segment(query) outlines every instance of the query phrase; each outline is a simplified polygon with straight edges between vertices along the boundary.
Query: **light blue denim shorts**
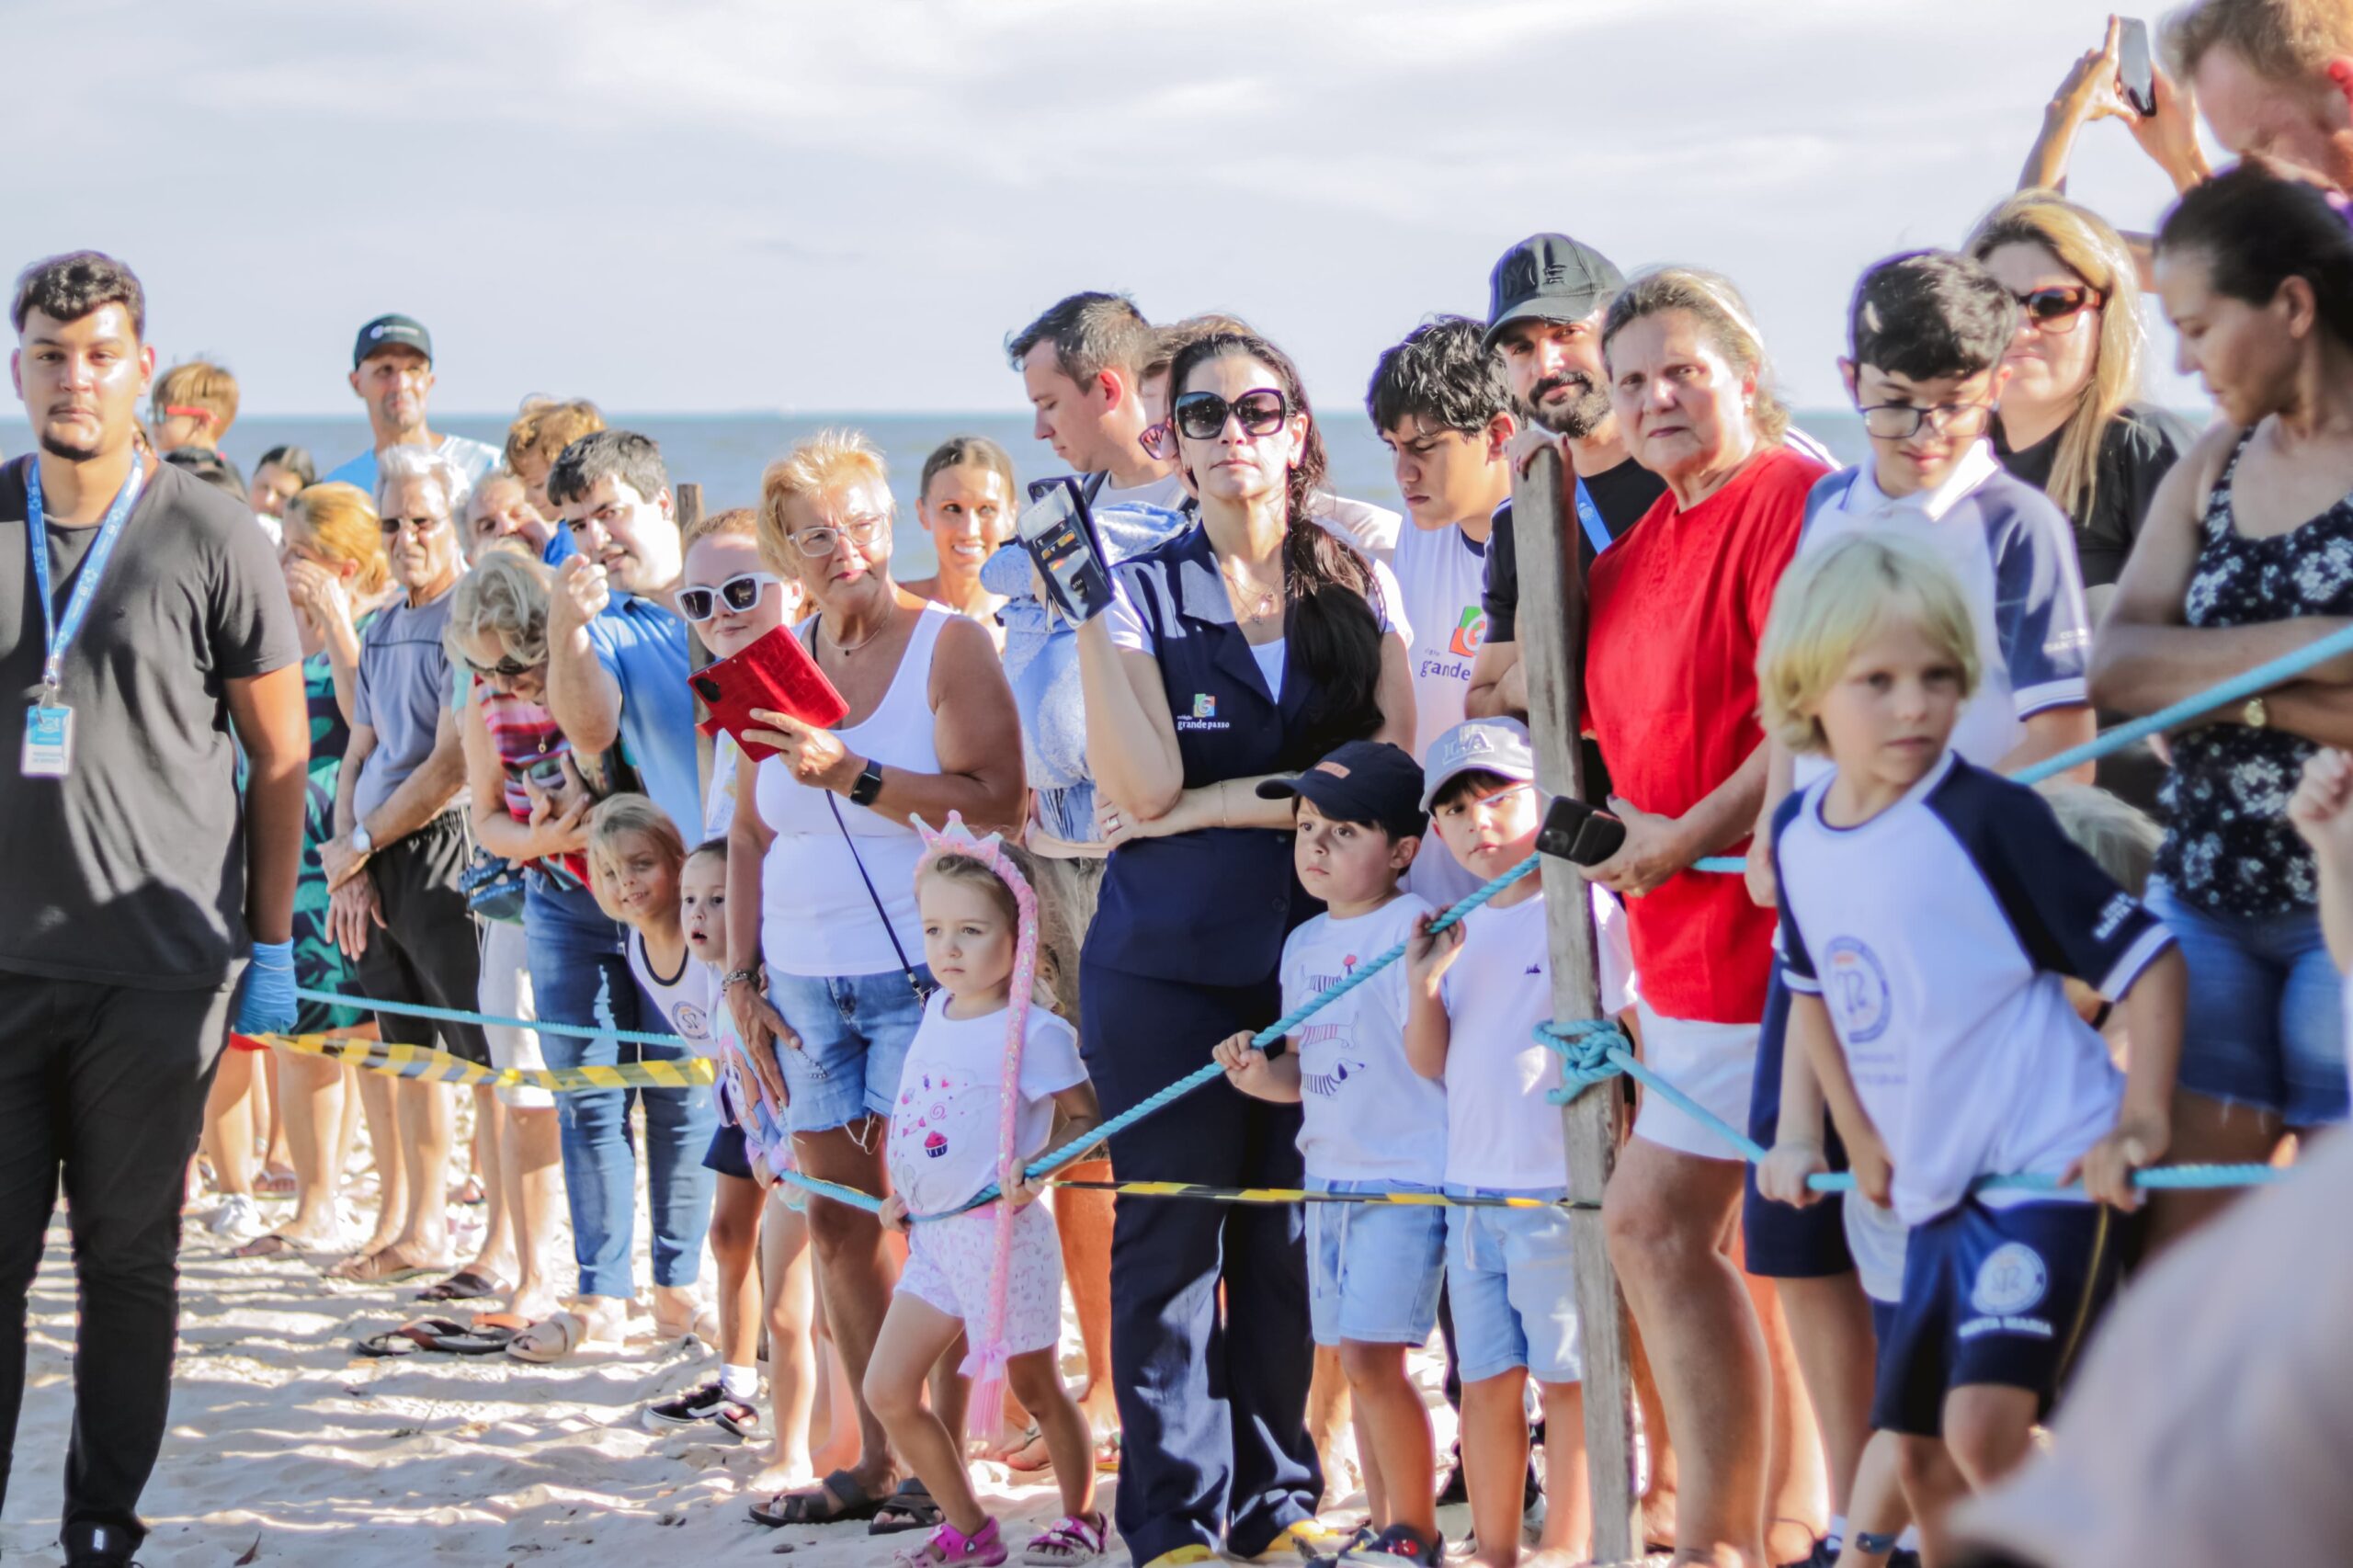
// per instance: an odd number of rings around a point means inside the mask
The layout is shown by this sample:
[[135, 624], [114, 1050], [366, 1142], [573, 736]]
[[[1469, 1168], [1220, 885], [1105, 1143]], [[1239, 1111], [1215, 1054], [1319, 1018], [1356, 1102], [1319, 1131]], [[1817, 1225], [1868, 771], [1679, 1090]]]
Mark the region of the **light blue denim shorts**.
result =
[[[1445, 1262], [1446, 1209], [1438, 1206], [1310, 1202], [1306, 1207], [1306, 1243], [1309, 1266], [1311, 1329], [1315, 1345], [1333, 1347], [1345, 1340], [1366, 1344], [1425, 1346], [1435, 1327]], [[1305, 1183], [1311, 1190], [1343, 1193], [1389, 1190], [1438, 1191], [1436, 1187], [1385, 1182], [1329, 1181], [1310, 1175]]]
[[[1567, 1210], [1458, 1208], [1447, 1210], [1447, 1281], [1461, 1378], [1470, 1383], [1524, 1368], [1541, 1381], [1559, 1384], [1582, 1381], [1582, 1363]], [[1449, 1195], [1538, 1198], [1558, 1201], [1564, 1188], [1517, 1191], [1449, 1187]]]
[[[820, 1132], [849, 1125], [870, 1116], [887, 1116], [895, 1104], [904, 1063], [924, 1012], [904, 971], [896, 969], [880, 973], [843, 977], [800, 976], [769, 971], [769, 1000], [801, 1041], [799, 1050], [780, 1049], [778, 1053], [790, 1097], [786, 1121], [794, 1133]], [[928, 982], [928, 971], [919, 965], [915, 972]]]

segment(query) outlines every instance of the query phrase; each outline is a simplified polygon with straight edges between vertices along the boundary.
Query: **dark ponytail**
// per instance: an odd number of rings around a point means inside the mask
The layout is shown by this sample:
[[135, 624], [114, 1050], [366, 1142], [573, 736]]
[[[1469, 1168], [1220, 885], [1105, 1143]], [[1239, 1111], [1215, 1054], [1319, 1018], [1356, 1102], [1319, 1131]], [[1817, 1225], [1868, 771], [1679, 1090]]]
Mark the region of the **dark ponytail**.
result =
[[1310, 514], [1328, 466], [1325, 448], [1294, 361], [1270, 342], [1249, 332], [1218, 332], [1184, 345], [1170, 365], [1169, 394], [1172, 406], [1194, 368], [1215, 358], [1235, 357], [1253, 359], [1273, 370], [1292, 410], [1308, 419], [1299, 463], [1288, 474], [1286, 533], [1282, 551], [1287, 604], [1286, 631], [1297, 661], [1322, 689], [1321, 701], [1304, 716], [1313, 761], [1346, 740], [1370, 738], [1383, 722], [1378, 700], [1381, 659], [1380, 590], [1369, 560]]
[[2195, 252], [2206, 258], [2212, 288], [2222, 295], [2257, 306], [2269, 305], [2287, 278], [2302, 277], [2312, 288], [2320, 322], [2341, 345], [2353, 348], [2353, 233], [2340, 199], [2302, 180], [2281, 176], [2258, 159], [2247, 159], [2187, 192], [2167, 214], [2155, 244], [2158, 254]]

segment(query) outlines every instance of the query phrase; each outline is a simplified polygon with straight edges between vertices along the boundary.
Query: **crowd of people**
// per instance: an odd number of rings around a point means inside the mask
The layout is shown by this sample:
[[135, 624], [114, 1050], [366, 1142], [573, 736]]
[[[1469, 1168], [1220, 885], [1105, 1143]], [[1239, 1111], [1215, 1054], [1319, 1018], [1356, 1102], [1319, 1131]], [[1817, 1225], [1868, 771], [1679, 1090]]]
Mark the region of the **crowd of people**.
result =
[[[906, 1534], [895, 1562], [1188, 1564], [1227, 1554], [1438, 1563], [1440, 1505], [1466, 1501], [1478, 1563], [1583, 1562], [1593, 1545], [1582, 1370], [1544, 884], [1522, 877], [1452, 924], [1440, 912], [1530, 858], [1541, 825], [1515, 533], [1558, 525], [1581, 567], [1586, 796], [1623, 835], [1586, 866], [1605, 1012], [1679, 1095], [1635, 1095], [1601, 1218], [1635, 1336], [1644, 1532], [1682, 1562], [2101, 1562], [2048, 1479], [2116, 1435], [2069, 1425], [2038, 1473], [2035, 1437], [2101, 1314], [2231, 1234], [2231, 1191], [2140, 1191], [2153, 1165], [2279, 1163], [2348, 1114], [2344, 966], [2353, 954], [2353, 653], [2338, 653], [2092, 765], [2100, 720], [2163, 710], [2353, 627], [2353, 19], [2317, 0], [2202, 0], [2172, 21], [2149, 109], [2121, 89], [2118, 28], [2063, 82], [2020, 189], [1952, 244], [1875, 261], [1854, 286], [1840, 368], [1870, 454], [1842, 470], [1782, 406], [1755, 312], [1723, 272], [1620, 267], [1593, 242], [1537, 233], [1492, 266], [1486, 317], [1431, 316], [1381, 355], [1364, 395], [1404, 509], [1336, 494], [1300, 367], [1241, 317], [1153, 322], [1115, 291], [1073, 293], [1006, 338], [1041, 443], [1077, 479], [1118, 583], [1109, 611], [1074, 624], [1012, 537], [1026, 495], [1005, 449], [961, 436], [930, 455], [903, 517], [877, 448], [835, 429], [780, 455], [745, 504], [684, 517], [660, 448], [582, 400], [528, 403], [497, 449], [430, 428], [434, 339], [404, 314], [362, 326], [348, 372], [373, 440], [333, 471], [279, 446], [244, 476], [221, 452], [239, 389], [217, 364], [155, 369], [138, 278], [95, 251], [35, 262], [14, 290], [17, 380], [40, 449], [1, 473], [0, 664], [28, 707], [19, 772], [0, 779], [0, 831], [28, 896], [0, 919], [0, 1017], [10, 1021], [0, 1424], [22, 1401], [25, 1299], [62, 1180], [83, 1302], [63, 1540], [74, 1568], [129, 1563], [165, 1418], [182, 1206], [243, 1257], [313, 1257], [333, 1279], [419, 1287], [427, 1313], [361, 1343], [367, 1354], [494, 1353], [524, 1366], [700, 1339], [711, 1373], [641, 1415], [767, 1448], [754, 1519]], [[830, 725], [767, 708], [715, 742], [698, 733], [697, 668], [790, 637], [847, 710]], [[2120, 117], [2181, 193], [2153, 235], [2129, 235], [2063, 193], [2077, 131]], [[321, 1039], [527, 1070], [710, 1061], [716, 1086], [453, 1086], [323, 1055]], [[1023, 1174], [1214, 1059], [1225, 1078], [1113, 1131], [1063, 1177], [1313, 1190], [1303, 1206], [1122, 1199]], [[1009, 1542], [967, 1473], [977, 1453], [1055, 1478], [1062, 1517]], [[2142, 399], [2146, 289], [2215, 405], [2205, 428]], [[1445, 1457], [1406, 1362], [1438, 1332], [1461, 1438]], [[1514, 480], [1549, 449], [1572, 482], [1562, 519], [1513, 517]], [[1350, 1427], [1366, 1517], [1324, 1522]], [[893, 539], [918, 526], [936, 571], [900, 582]], [[360, 1141], [374, 1174], [372, 1221], [349, 1230]], [[1066, 1309], [1085, 1356], [1075, 1389], [1058, 1371]], [[1338, 991], [1279, 1046], [1255, 1032]], [[2207, 167], [2193, 113], [2245, 161]], [[652, 1278], [637, 1276], [641, 1165]]]

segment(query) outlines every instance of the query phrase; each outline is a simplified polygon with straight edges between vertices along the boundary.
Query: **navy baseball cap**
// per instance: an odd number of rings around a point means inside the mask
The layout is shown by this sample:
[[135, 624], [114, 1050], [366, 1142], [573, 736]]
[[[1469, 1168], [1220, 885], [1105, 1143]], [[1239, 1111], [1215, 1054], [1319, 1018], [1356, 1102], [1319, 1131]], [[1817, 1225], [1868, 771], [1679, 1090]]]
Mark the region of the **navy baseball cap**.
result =
[[422, 354], [429, 363], [433, 358], [430, 335], [421, 323], [405, 314], [391, 313], [375, 318], [358, 331], [354, 348], [353, 364], [355, 370], [372, 355], [385, 347], [406, 347]]
[[1358, 740], [1342, 744], [1309, 769], [1294, 777], [1268, 778], [1257, 784], [1256, 794], [1263, 799], [1302, 798], [1313, 801], [1325, 817], [1337, 821], [1378, 825], [1393, 838], [1420, 837], [1427, 829], [1427, 812], [1417, 802], [1422, 772], [1408, 753], [1392, 744]]
[[1490, 305], [1484, 345], [1492, 348], [1500, 331], [1513, 321], [1530, 318], [1562, 322], [1577, 321], [1588, 316], [1623, 288], [1624, 277], [1616, 265], [1597, 250], [1571, 237], [1556, 233], [1539, 233], [1518, 243], [1497, 262], [1490, 277]]
[[1537, 773], [1530, 733], [1523, 723], [1508, 717], [1467, 721], [1443, 733], [1431, 746], [1422, 776], [1421, 808], [1426, 812], [1450, 779], [1472, 771], [1489, 772], [1516, 782], [1534, 782]]

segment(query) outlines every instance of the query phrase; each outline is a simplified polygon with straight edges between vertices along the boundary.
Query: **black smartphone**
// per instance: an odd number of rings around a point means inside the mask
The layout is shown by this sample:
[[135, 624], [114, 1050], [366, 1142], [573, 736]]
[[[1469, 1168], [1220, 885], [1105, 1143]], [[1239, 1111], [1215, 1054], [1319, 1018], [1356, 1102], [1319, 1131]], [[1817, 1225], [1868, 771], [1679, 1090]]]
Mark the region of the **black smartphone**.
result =
[[1083, 623], [1109, 608], [1113, 595], [1108, 567], [1076, 480], [1058, 477], [1031, 483], [1029, 490], [1032, 504], [1017, 519], [1017, 537], [1034, 561], [1057, 608], [1073, 622]]
[[1572, 796], [1555, 797], [1548, 807], [1535, 845], [1539, 852], [1586, 867], [1597, 865], [1615, 854], [1624, 842], [1625, 829], [1621, 821]]
[[2145, 117], [2155, 113], [2153, 66], [2147, 26], [2141, 18], [2125, 17], [2120, 20], [2118, 78], [2122, 96], [2137, 113]]

